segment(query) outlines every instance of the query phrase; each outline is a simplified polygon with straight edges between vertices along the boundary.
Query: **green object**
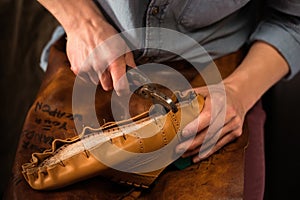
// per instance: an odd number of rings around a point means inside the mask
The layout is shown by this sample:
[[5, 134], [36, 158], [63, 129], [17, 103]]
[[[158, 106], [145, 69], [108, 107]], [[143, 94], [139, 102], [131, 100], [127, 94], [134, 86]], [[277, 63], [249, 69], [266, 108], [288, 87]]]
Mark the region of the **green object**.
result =
[[177, 168], [181, 170], [184, 169], [189, 166], [192, 165], [192, 158], [190, 157], [183, 158], [181, 157], [179, 158], [175, 161], [173, 163]]

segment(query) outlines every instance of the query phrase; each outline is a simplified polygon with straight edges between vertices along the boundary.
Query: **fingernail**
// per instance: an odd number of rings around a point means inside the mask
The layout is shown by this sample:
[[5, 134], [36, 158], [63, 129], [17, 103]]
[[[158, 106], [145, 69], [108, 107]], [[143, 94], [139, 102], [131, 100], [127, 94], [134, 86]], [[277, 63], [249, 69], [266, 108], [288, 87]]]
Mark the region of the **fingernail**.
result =
[[109, 91], [113, 89], [112, 86], [108, 85], [102, 85], [103, 90], [105, 91]]
[[197, 157], [192, 159], [194, 164], [195, 163], [196, 163], [200, 161], [200, 159], [201, 158]]
[[185, 128], [182, 132], [182, 136], [185, 137], [189, 137], [190, 135], [190, 131], [186, 129]]
[[185, 148], [181, 146], [177, 147], [176, 148], [176, 153], [178, 154], [182, 154], [185, 150]]
[[189, 156], [187, 155], [189, 154], [185, 153], [180, 156], [183, 158], [187, 158]]

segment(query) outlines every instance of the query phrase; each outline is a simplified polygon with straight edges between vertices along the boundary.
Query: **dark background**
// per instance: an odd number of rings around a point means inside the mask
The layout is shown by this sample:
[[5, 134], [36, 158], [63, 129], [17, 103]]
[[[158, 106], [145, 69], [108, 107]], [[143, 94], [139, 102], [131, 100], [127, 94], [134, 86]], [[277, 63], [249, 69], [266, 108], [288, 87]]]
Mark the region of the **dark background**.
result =
[[43, 47], [49, 38], [57, 23], [55, 19], [35, 0], [0, 0], [0, 69], [1, 91], [4, 91], [0, 97], [1, 126], [0, 151], [0, 182], [1, 197], [5, 190], [12, 166], [15, 152], [21, 130], [26, 114], [36, 94], [43, 76], [43, 72], [39, 66], [39, 57]]
[[[1, 91], [4, 91], [0, 97], [1, 126], [0, 151], [1, 161], [0, 166], [0, 195], [2, 196], [5, 191], [10, 174], [19, 137], [26, 114], [26, 112], [33, 101], [43, 77], [43, 72], [39, 66], [39, 58], [43, 47], [50, 38], [52, 32], [57, 24], [57, 22], [47, 11], [34, 0], [0, 0], [0, 71]], [[268, 91], [264, 98], [264, 105], [267, 112], [266, 135], [266, 168], [267, 172], [266, 183], [266, 192], [265, 199], [291, 199], [291, 197], [298, 196], [298, 189], [300, 178], [300, 97], [300, 74], [290, 81], [282, 81]]]

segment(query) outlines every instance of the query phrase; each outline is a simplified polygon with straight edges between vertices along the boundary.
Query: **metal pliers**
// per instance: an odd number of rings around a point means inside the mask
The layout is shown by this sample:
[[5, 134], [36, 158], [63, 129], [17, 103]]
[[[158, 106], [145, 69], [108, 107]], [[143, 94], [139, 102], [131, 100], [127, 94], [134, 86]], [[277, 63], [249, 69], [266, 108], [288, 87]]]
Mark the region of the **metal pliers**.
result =
[[146, 74], [145, 74], [140, 70], [136, 67], [134, 68], [127, 66], [126, 67], [126, 74], [128, 81], [130, 90], [135, 93], [144, 98], [152, 98], [166, 109], [171, 111], [175, 114], [178, 110], [178, 109], [175, 102], [169, 97], [158, 90], [156, 86], [151, 81]]

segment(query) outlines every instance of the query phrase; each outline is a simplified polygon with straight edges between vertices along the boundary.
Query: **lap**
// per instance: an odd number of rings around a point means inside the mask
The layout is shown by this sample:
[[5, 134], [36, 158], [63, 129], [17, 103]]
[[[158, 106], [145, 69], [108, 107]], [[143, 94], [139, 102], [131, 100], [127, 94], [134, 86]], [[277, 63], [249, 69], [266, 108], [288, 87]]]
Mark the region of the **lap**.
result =
[[[173, 199], [182, 198], [219, 199], [223, 198], [234, 199], [243, 198], [244, 182], [244, 158], [245, 152], [248, 142], [248, 127], [245, 123], [243, 135], [237, 140], [229, 144], [209, 158], [199, 163], [186, 168], [182, 171], [170, 166], [166, 169], [149, 189], [137, 189], [132, 186], [128, 186], [120, 185], [102, 177], [95, 177], [69, 186], [58, 190], [41, 192], [31, 189], [24, 179], [21, 170], [21, 165], [28, 162], [33, 152], [42, 151], [51, 147], [51, 142], [56, 138], [68, 138], [74, 136], [74, 120], [81, 120], [79, 115], [77, 119], [72, 117], [72, 88], [74, 81], [74, 76], [69, 68], [68, 61], [64, 51], [64, 40], [55, 44], [51, 50], [49, 59], [49, 65], [39, 92], [35, 101], [29, 111], [21, 134], [13, 168], [13, 174], [6, 194], [7, 198], [22, 199], [111, 199], [129, 198], [150, 199], [156, 198]], [[104, 92], [101, 88], [96, 91], [101, 94], [101, 98], [98, 103], [101, 108], [97, 114], [98, 118], [104, 118], [109, 121], [114, 119], [110, 110], [109, 99], [111, 94]], [[233, 63], [228, 60], [224, 60], [218, 64], [227, 70], [226, 63]], [[84, 108], [85, 112], [90, 112], [89, 108]], [[194, 79], [195, 85], [201, 82]], [[235, 60], [236, 67], [238, 60]], [[133, 112], [139, 112], [138, 109]], [[85, 122], [81, 122], [83, 126]]]

